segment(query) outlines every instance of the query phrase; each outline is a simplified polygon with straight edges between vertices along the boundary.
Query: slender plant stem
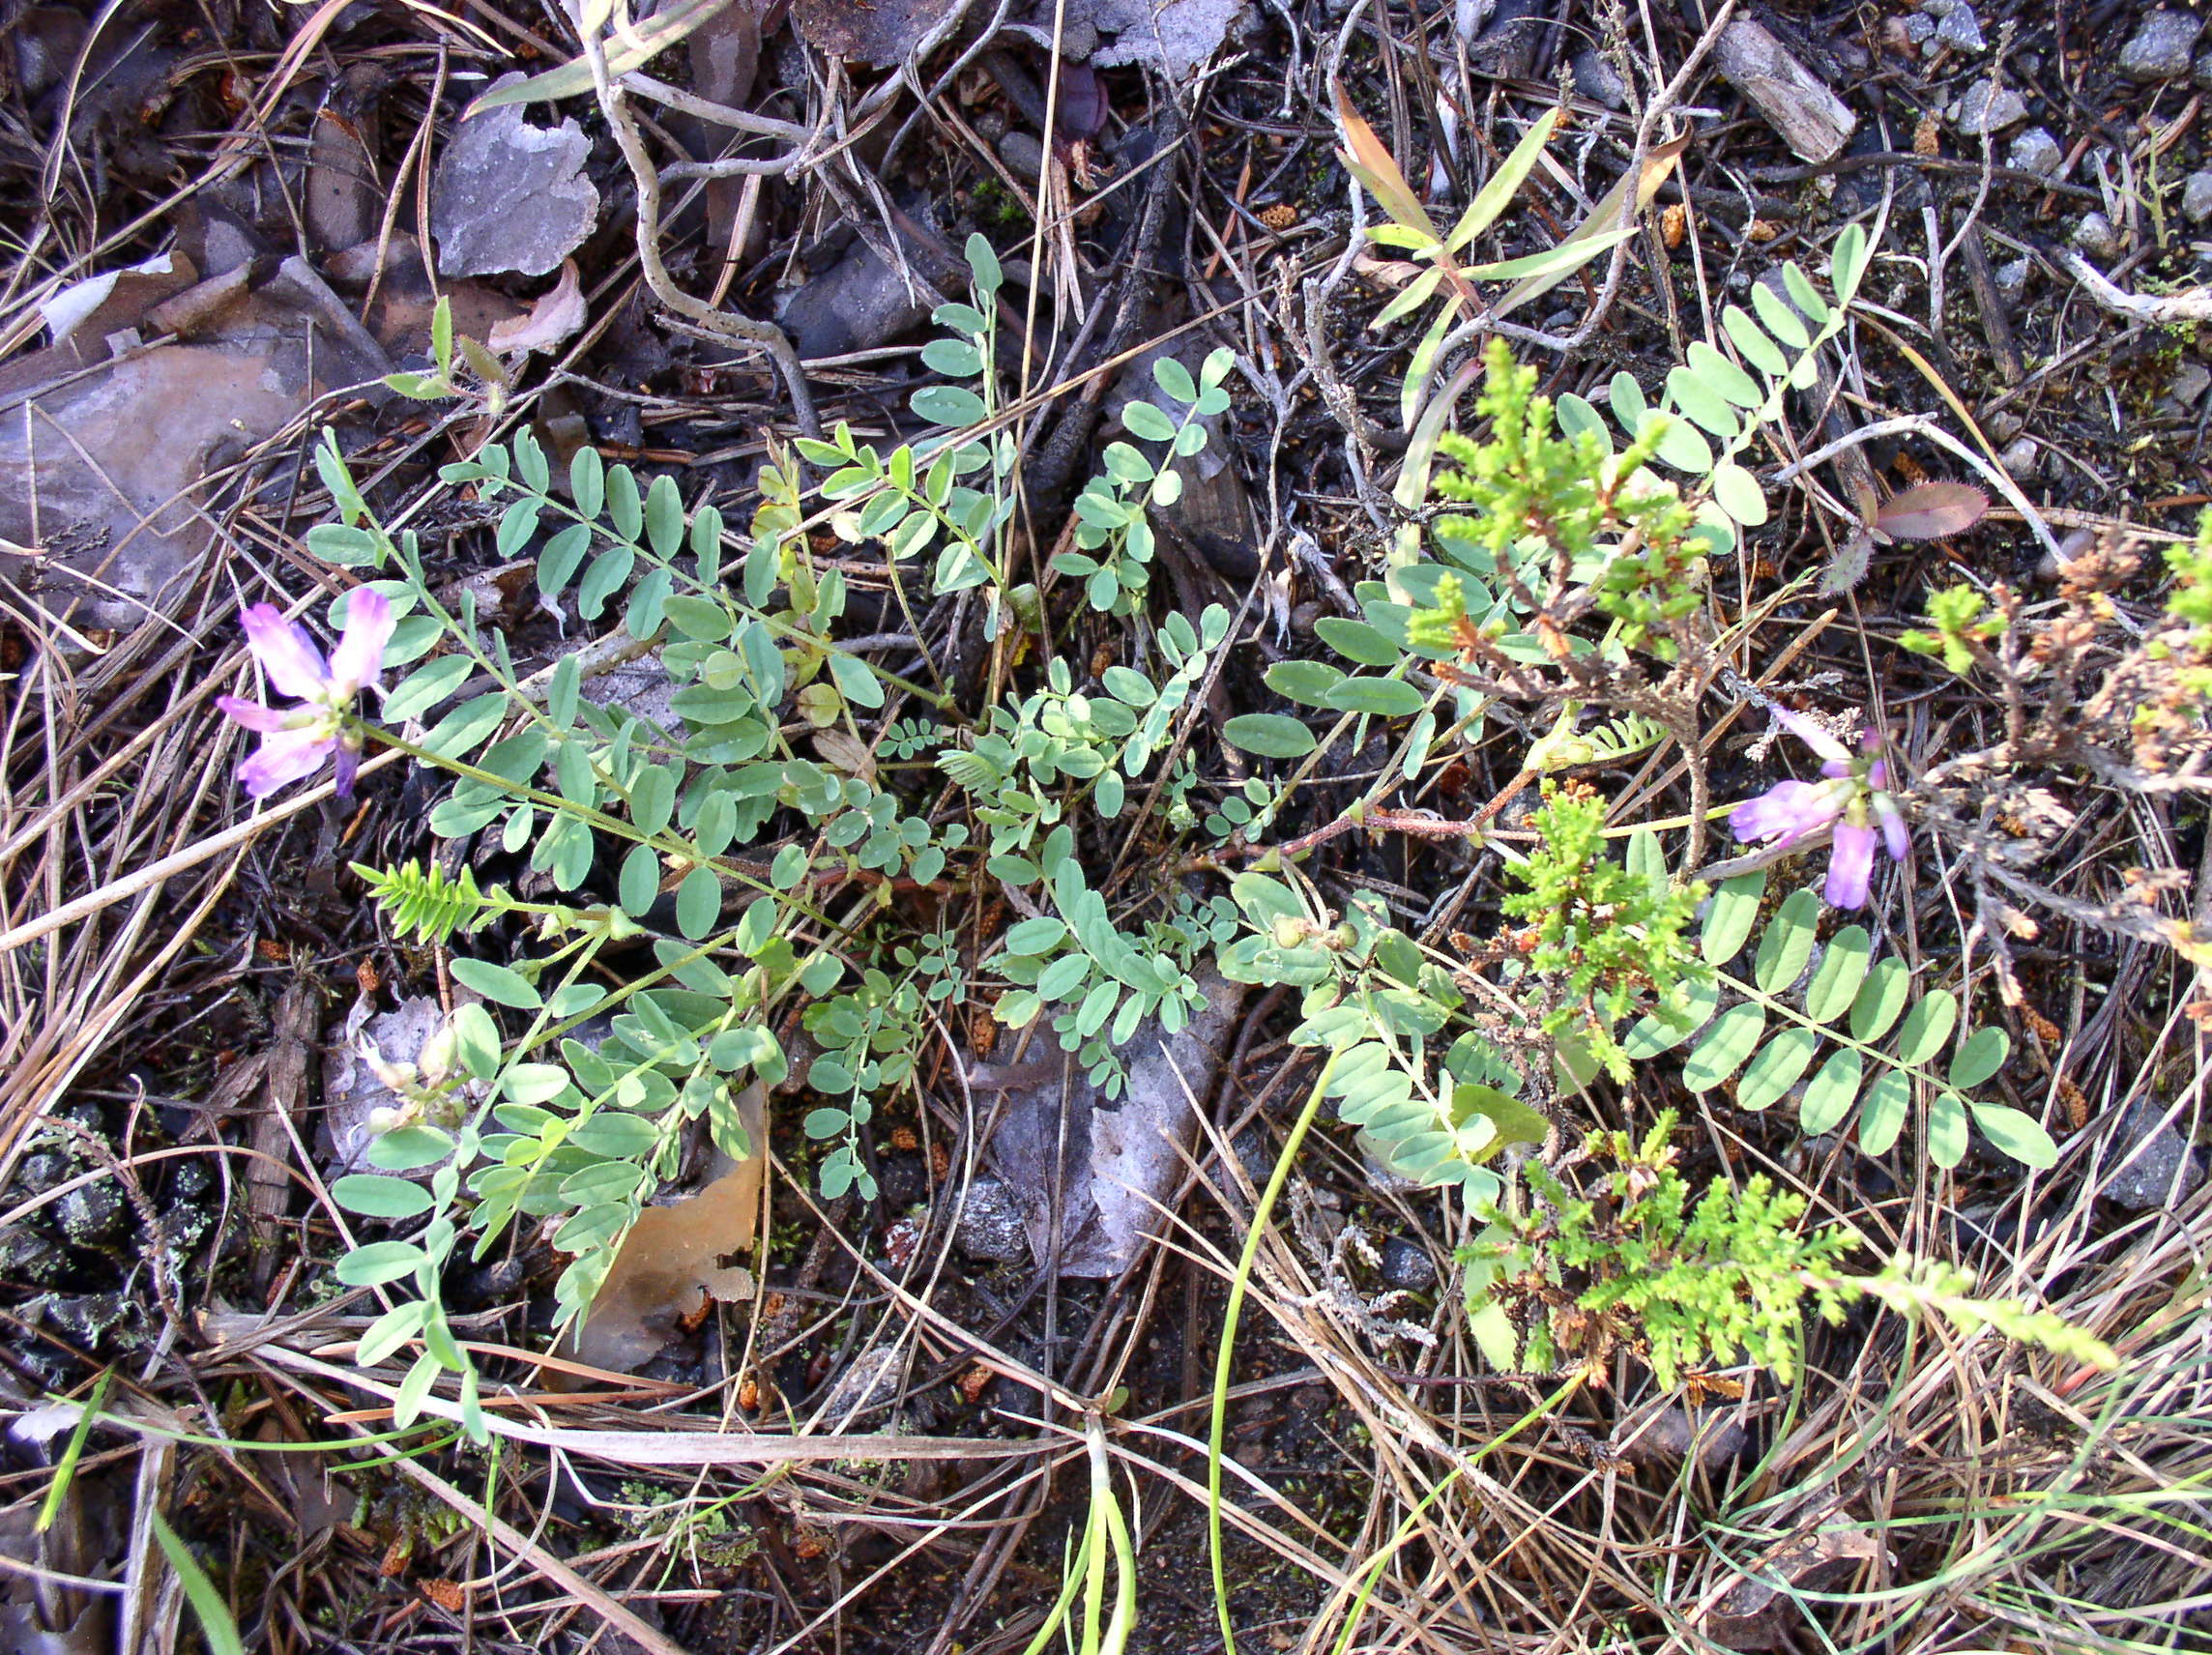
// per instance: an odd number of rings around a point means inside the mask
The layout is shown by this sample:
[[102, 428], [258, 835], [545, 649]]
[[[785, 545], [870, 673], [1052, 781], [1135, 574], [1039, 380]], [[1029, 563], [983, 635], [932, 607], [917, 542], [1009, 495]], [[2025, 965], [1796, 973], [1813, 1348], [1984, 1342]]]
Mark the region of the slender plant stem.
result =
[[1304, 1138], [1317, 1116], [1336, 1064], [1338, 1055], [1331, 1051], [1315, 1081], [1311, 1092], [1290, 1131], [1266, 1185], [1252, 1215], [1229, 1294], [1217, 1357], [1211, 1404], [1208, 1463], [1208, 1528], [1212, 1578], [1225, 1655], [1237, 1655], [1226, 1582], [1222, 1516], [1222, 1458], [1231, 1366], [1242, 1301], [1263, 1234]]

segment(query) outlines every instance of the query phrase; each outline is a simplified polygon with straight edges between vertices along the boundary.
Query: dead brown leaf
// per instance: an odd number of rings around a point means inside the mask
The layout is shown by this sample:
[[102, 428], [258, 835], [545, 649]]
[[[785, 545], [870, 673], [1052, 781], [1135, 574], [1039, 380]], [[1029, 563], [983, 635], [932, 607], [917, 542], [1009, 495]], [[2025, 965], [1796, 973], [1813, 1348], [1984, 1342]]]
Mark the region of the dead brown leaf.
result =
[[[740, 1095], [737, 1105], [751, 1151], [693, 1196], [667, 1206], [647, 1206], [629, 1233], [580, 1330], [565, 1340], [559, 1353], [609, 1372], [632, 1372], [655, 1356], [684, 1328], [695, 1324], [710, 1301], [734, 1302], [751, 1298], [755, 1287], [749, 1269], [727, 1262], [752, 1245], [766, 1167], [765, 1090], [757, 1081]], [[545, 1379], [559, 1389], [553, 1372]]]

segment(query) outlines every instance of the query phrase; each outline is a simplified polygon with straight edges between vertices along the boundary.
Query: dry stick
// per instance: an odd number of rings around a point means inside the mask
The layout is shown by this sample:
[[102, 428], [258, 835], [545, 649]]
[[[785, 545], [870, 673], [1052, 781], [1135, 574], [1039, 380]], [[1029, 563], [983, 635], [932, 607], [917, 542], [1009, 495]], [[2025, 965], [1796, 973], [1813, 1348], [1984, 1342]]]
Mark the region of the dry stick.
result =
[[611, 1627], [623, 1633], [650, 1655], [686, 1655], [690, 1653], [614, 1597], [546, 1551], [529, 1537], [405, 1454], [391, 1459], [403, 1474], [457, 1512], [541, 1577], [594, 1610]]
[[2006, 473], [1987, 461], [1926, 416], [1913, 415], [1877, 421], [1856, 429], [1779, 470], [1774, 479], [1777, 483], [1790, 481], [1848, 450], [1883, 436], [1918, 434], [1947, 450], [1973, 469], [2019, 512], [2047, 549], [2061, 560], [2065, 557], [2042, 514]]
[[2060, 268], [2077, 279], [2096, 303], [2114, 313], [2154, 325], [2176, 325], [2212, 320], [2212, 292], [2201, 286], [2180, 293], [2157, 297], [2132, 294], [2118, 287], [2079, 252], [2069, 248], [2056, 250], [2054, 257]]
[[[256, 837], [264, 830], [335, 795], [335, 782], [326, 781], [280, 806], [258, 815], [101, 887], [0, 935], [0, 954], [47, 935]], [[363, 763], [359, 773], [367, 775], [402, 755], [396, 750], [390, 750]]]
[[659, 177], [618, 85], [610, 79], [602, 44], [596, 33], [587, 31], [583, 44], [601, 109], [617, 138], [637, 189], [636, 238], [642, 271], [655, 297], [669, 309], [730, 341], [765, 350], [776, 363], [792, 399], [793, 413], [803, 435], [819, 440], [822, 430], [800, 360], [788, 336], [776, 325], [736, 312], [718, 309], [679, 289], [664, 266], [659, 253]]

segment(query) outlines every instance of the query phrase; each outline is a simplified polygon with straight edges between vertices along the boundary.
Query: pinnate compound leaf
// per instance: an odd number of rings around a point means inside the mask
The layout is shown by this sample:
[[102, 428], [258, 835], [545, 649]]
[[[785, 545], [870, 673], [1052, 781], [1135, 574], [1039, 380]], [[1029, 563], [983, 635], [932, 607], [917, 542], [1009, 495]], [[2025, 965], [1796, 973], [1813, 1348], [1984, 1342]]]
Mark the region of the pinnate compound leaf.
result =
[[1765, 398], [1759, 385], [1735, 363], [1705, 340], [1695, 340], [1689, 346], [1686, 354], [1688, 367], [1703, 383], [1739, 408], [1748, 410], [1760, 407]]
[[1762, 372], [1778, 379], [1788, 374], [1789, 363], [1781, 349], [1750, 314], [1737, 305], [1731, 305], [1723, 312], [1724, 327], [1740, 353]]
[[1889, 955], [1874, 965], [1852, 1004], [1848, 1026], [1853, 1038], [1868, 1044], [1879, 1039], [1895, 1025], [1909, 999], [1911, 987], [1909, 972], [1904, 961]]
[[1829, 941], [1804, 995], [1804, 1012], [1817, 1023], [1831, 1024], [1850, 1007], [1867, 974], [1872, 945], [1870, 935], [1863, 926], [1853, 925], [1844, 929]]
[[422, 1249], [412, 1243], [393, 1240], [374, 1242], [357, 1248], [339, 1261], [335, 1271], [338, 1280], [347, 1287], [371, 1287], [387, 1285], [413, 1273], [426, 1260]]
[[517, 972], [498, 964], [467, 957], [455, 957], [451, 962], [451, 972], [455, 980], [485, 999], [517, 1009], [535, 1011], [543, 1002], [537, 988]]
[[433, 1203], [427, 1190], [411, 1180], [379, 1175], [350, 1174], [335, 1180], [331, 1187], [332, 1198], [348, 1210], [371, 1218], [397, 1220], [419, 1216], [431, 1208]]
[[1324, 704], [1332, 710], [1390, 717], [1410, 716], [1425, 706], [1426, 698], [1415, 686], [1401, 680], [1362, 677], [1343, 680], [1327, 692]]
[[1328, 694], [1347, 678], [1341, 670], [1319, 661], [1294, 659], [1278, 662], [1268, 668], [1264, 679], [1269, 688], [1290, 700], [1313, 707], [1326, 707]]
[[1955, 1092], [1946, 1090], [1940, 1093], [1931, 1105], [1925, 1141], [1926, 1153], [1931, 1163], [1945, 1169], [1956, 1168], [1964, 1158], [1969, 1134], [1965, 1101]]
[[1714, 500], [1732, 521], [1746, 528], [1759, 527], [1768, 521], [1769, 511], [1763, 489], [1750, 471], [1733, 461], [1724, 461], [1711, 473], [1710, 483]]
[[1708, 980], [1679, 989], [1674, 1002], [1651, 1012], [1638, 1021], [1621, 1040], [1622, 1049], [1630, 1059], [1638, 1060], [1661, 1054], [1686, 1041], [1710, 1020], [1717, 1006], [1719, 987], [1716, 981]]
[[1804, 887], [1787, 898], [1765, 930], [1755, 957], [1754, 978], [1761, 992], [1771, 995], [1779, 994], [1790, 987], [1804, 972], [1816, 941], [1819, 902], [1814, 890]]
[[1897, 1044], [1898, 1057], [1904, 1063], [1918, 1066], [1930, 1063], [1946, 1044], [1956, 1025], [1959, 1003], [1948, 990], [1936, 990], [1923, 997], [1907, 1015], [1900, 1031]]

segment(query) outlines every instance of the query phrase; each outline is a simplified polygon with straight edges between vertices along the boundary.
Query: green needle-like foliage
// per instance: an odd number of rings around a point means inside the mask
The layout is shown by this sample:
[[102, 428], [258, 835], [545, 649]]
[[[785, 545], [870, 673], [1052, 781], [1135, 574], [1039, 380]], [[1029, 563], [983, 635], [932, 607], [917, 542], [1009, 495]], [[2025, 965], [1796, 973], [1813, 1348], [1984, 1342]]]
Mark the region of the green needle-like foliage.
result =
[[1572, 1030], [1582, 1034], [1615, 1078], [1626, 1082], [1629, 1060], [1612, 1035], [1612, 1027], [1645, 995], [1665, 996], [1678, 984], [1708, 973], [1686, 935], [1705, 889], [1702, 885], [1678, 886], [1632, 870], [1603, 855], [1604, 799], [1586, 787], [1545, 785], [1546, 804], [1533, 820], [1539, 842], [1528, 858], [1508, 871], [1526, 888], [1503, 899], [1503, 912], [1535, 925], [1528, 967], [1556, 984], [1556, 1001], [1543, 1025], [1555, 1036]]

